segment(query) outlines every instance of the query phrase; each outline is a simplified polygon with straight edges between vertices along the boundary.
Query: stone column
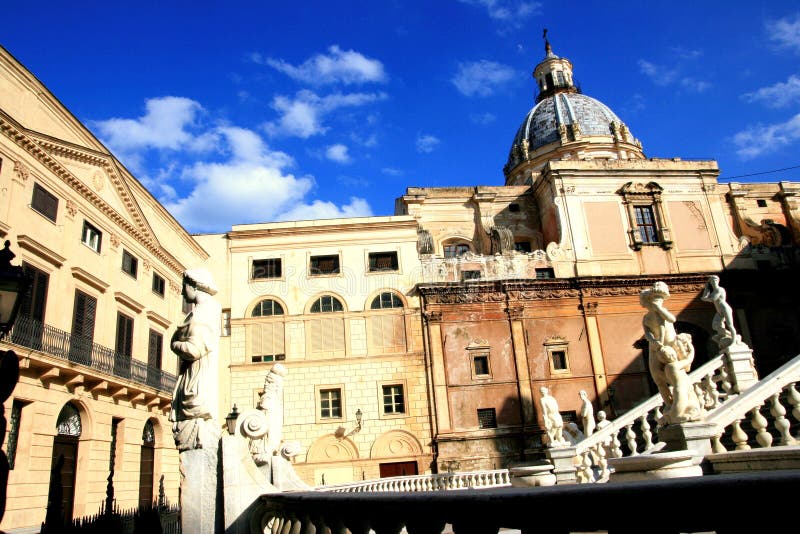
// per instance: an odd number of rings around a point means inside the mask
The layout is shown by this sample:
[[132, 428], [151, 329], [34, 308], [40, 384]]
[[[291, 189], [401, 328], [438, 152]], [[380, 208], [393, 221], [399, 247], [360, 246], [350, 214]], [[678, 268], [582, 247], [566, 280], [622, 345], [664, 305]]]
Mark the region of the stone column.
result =
[[440, 433], [443, 430], [448, 431], [452, 428], [449, 413], [449, 406], [442, 348], [441, 325], [442, 313], [437, 311], [425, 312], [426, 322], [428, 326], [431, 361], [431, 376], [433, 385], [434, 395], [435, 411], [437, 423], [437, 428]]
[[608, 385], [606, 372], [603, 358], [599, 332], [599, 328], [596, 315], [597, 315], [598, 302], [586, 302], [582, 305], [583, 309], [590, 357], [594, 373], [593, 375], [595, 387], [598, 394], [600, 405], [603, 407], [609, 404]]
[[511, 332], [516, 370], [522, 415], [522, 426], [534, 424], [535, 418], [531, 385], [530, 375], [524, 338], [524, 325], [522, 320], [524, 309], [520, 304], [518, 307], [510, 307], [507, 311], [511, 328]]

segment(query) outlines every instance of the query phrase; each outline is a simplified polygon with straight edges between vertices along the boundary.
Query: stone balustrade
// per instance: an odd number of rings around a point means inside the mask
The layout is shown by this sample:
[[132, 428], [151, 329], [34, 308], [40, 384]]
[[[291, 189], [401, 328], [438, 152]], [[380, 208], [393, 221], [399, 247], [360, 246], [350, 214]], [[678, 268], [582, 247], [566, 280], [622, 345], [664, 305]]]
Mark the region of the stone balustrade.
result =
[[552, 265], [545, 251], [538, 250], [528, 253], [515, 252], [505, 254], [483, 255], [467, 253], [462, 256], [453, 258], [444, 258], [436, 256], [425, 256], [421, 259], [422, 281], [426, 283], [447, 282], [458, 282], [468, 280], [534, 279], [542, 276], [537, 276], [537, 269], [552, 269]]
[[[786, 413], [791, 413], [794, 420], [800, 422], [800, 393], [795, 389], [800, 378], [800, 357], [799, 355], [729, 402], [722, 405], [708, 414], [707, 422], [717, 424], [718, 434], [712, 441], [712, 450], [716, 453], [721, 453], [726, 451], [723, 441], [733, 442], [736, 451], [751, 449], [751, 445], [763, 448], [777, 446], [796, 445], [798, 441], [791, 432], [791, 423]], [[764, 414], [770, 414], [769, 420]]]
[[410, 492], [479, 489], [505, 487], [511, 486], [509, 471], [505, 469], [483, 471], [446, 473], [423, 475], [390, 477], [374, 480], [318, 487], [317, 491], [344, 493], [384, 492]]
[[[658, 451], [664, 446], [663, 442], [653, 442], [653, 431], [662, 415], [663, 400], [660, 395], [655, 395], [612, 421], [607, 426], [595, 431], [592, 435], [576, 443], [574, 447], [576, 452], [573, 462], [577, 470], [576, 476], [579, 483], [606, 481], [609, 477], [608, 458], [617, 458]], [[728, 396], [731, 387], [722, 356], [717, 356], [691, 373], [689, 377], [706, 410], [713, 410]]]
[[[605, 484], [582, 484], [529, 488], [503, 488], [449, 492], [394, 492], [349, 494], [315, 491], [287, 492], [264, 495], [249, 508], [250, 534], [336, 533], [367, 534], [371, 530], [378, 534], [397, 534], [405, 527], [407, 534], [433, 534], [442, 532], [449, 523], [456, 534], [496, 534], [500, 528], [517, 529], [527, 533], [594, 531], [630, 532], [656, 529], [660, 532], [741, 532], [743, 514], [750, 510], [772, 510], [776, 503], [791, 499], [800, 485], [800, 470], [781, 470]], [[704, 503], [709, 495], [729, 509], [738, 510], [742, 513], [721, 513], [718, 507], [680, 507], [673, 504], [676, 498], [685, 503]]]

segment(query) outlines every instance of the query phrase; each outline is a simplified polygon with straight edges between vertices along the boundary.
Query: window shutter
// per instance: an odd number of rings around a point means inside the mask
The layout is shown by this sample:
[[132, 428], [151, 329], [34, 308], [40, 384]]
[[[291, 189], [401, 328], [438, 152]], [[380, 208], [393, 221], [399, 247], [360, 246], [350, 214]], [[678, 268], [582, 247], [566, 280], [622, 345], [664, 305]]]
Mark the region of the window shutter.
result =
[[156, 331], [151, 329], [149, 333], [148, 354], [148, 365], [156, 369], [161, 369], [162, 361], [162, 354], [163, 336]]
[[93, 336], [97, 302], [96, 299], [76, 289], [72, 334], [85, 338], [89, 340], [93, 340]]

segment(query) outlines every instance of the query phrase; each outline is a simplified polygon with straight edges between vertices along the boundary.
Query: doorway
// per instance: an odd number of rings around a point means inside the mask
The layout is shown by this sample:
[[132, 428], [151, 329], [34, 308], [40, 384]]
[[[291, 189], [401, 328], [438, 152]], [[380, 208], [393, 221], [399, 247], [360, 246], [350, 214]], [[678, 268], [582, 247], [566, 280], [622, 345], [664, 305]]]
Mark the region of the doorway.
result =
[[49, 493], [50, 499], [60, 499], [63, 518], [65, 524], [72, 521], [73, 515], [79, 439], [82, 431], [80, 414], [75, 406], [69, 403], [62, 408], [57, 420], [57, 433], [54, 439], [51, 466], [51, 472]]
[[418, 475], [417, 462], [413, 461], [408, 461], [404, 462], [379, 463], [380, 476], [381, 478], [401, 476], [409, 476]]

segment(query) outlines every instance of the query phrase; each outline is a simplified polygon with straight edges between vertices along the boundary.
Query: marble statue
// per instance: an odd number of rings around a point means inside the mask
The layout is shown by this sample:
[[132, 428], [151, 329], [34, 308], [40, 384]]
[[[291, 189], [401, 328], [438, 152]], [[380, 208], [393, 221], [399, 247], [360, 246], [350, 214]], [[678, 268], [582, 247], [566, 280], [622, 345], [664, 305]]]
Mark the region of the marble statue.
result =
[[578, 393], [581, 400], [581, 410], [580, 415], [583, 426], [583, 432], [586, 437], [591, 436], [594, 432], [596, 425], [594, 415], [594, 409], [592, 404], [588, 397], [587, 393], [583, 390]]
[[732, 307], [726, 302], [726, 292], [719, 284], [719, 277], [715, 275], [709, 276], [700, 300], [713, 303], [715, 307], [716, 311], [712, 326], [716, 333], [712, 338], [719, 345], [720, 349], [724, 349], [732, 344], [740, 342], [742, 337], [737, 334], [734, 324]]
[[552, 448], [565, 446], [569, 443], [564, 437], [563, 432], [564, 424], [556, 399], [550, 395], [549, 389], [544, 386], [540, 388], [541, 397], [540, 402], [545, 427], [548, 437], [548, 441], [547, 446]]
[[169, 419], [173, 424], [173, 434], [178, 451], [217, 447], [221, 431], [217, 415], [218, 363], [218, 348], [220, 333], [221, 304], [212, 297], [217, 293], [217, 287], [210, 273], [206, 269], [198, 268], [185, 271], [183, 279], [183, 295], [187, 302], [195, 304], [193, 308], [177, 328], [171, 339], [171, 348], [178, 357], [180, 368], [179, 375], [175, 386]]
[[674, 325], [676, 319], [664, 306], [664, 301], [670, 297], [668, 287], [664, 282], [658, 281], [650, 288], [640, 292], [640, 303], [648, 310], [643, 319], [643, 326], [646, 338], [649, 343], [648, 366], [652, 377], [663, 399], [665, 412], [659, 424], [670, 424], [702, 420], [703, 413], [698, 399], [688, 375], [694, 356], [694, 351], [689, 334], [677, 334]]
[[607, 419], [607, 413], [603, 410], [599, 410], [597, 413], [597, 417], [596, 430], [601, 430], [612, 423]]

